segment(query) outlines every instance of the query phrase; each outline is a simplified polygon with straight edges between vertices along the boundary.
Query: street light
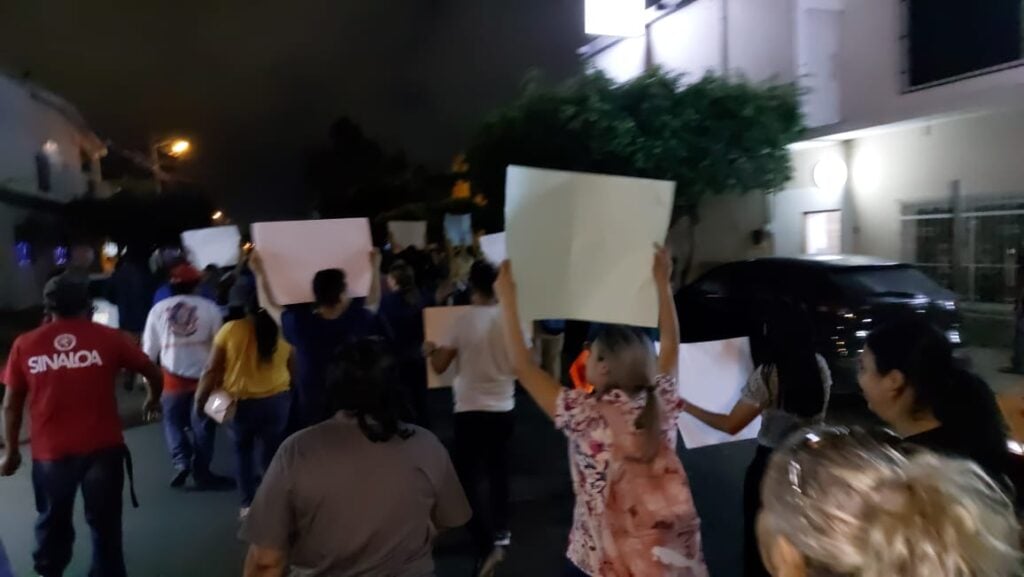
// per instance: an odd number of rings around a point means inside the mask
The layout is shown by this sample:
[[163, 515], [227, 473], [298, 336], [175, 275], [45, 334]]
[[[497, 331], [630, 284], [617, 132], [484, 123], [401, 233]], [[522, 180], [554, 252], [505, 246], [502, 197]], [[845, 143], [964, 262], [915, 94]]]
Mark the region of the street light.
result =
[[160, 154], [162, 153], [175, 158], [179, 158], [187, 154], [191, 149], [191, 143], [188, 139], [182, 138], [172, 138], [168, 139], [154, 141], [150, 149], [150, 157], [153, 173], [156, 193], [162, 192], [161, 172], [160, 161]]
[[218, 210], [217, 209], [212, 215], [211, 219], [216, 222], [220, 220], [224, 217], [224, 213], [222, 211]]

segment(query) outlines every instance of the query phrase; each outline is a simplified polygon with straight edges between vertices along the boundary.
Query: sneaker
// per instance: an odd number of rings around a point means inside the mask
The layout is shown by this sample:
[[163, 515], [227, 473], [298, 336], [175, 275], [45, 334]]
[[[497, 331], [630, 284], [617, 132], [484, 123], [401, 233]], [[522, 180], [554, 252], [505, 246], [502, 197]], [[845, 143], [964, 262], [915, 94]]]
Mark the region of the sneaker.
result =
[[491, 552], [485, 560], [481, 563], [480, 568], [477, 574], [478, 577], [493, 577], [499, 565], [505, 561], [506, 555], [506, 551], [504, 547], [496, 546]]
[[204, 475], [195, 477], [195, 488], [199, 491], [223, 491], [234, 490], [237, 486], [236, 481], [232, 478], [211, 473]]
[[495, 534], [494, 542], [493, 545], [497, 547], [509, 547], [511, 544], [511, 532], [506, 530], [504, 531], [500, 531]]
[[184, 486], [191, 473], [190, 469], [177, 469], [175, 473], [170, 482], [170, 487], [175, 489], [180, 488]]

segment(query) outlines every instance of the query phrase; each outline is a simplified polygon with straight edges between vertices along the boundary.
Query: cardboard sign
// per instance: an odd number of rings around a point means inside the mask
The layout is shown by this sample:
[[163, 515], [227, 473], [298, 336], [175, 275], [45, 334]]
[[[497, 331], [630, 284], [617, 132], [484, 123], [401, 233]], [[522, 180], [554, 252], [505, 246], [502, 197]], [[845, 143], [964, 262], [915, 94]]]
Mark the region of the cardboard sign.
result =
[[[680, 345], [679, 356], [679, 374], [678, 387], [681, 396], [689, 402], [711, 412], [726, 414], [730, 413], [754, 369], [751, 357], [749, 338], [743, 338], [697, 343], [685, 343]], [[731, 436], [708, 426], [689, 414], [684, 413], [679, 417], [678, 427], [687, 449], [756, 438], [761, 426], [761, 416], [757, 417], [737, 435]]]
[[365, 218], [268, 222], [252, 224], [252, 237], [261, 258], [273, 295], [280, 305], [313, 302], [312, 279], [319, 270], [337, 268], [345, 270], [349, 297], [365, 297], [369, 292], [373, 273], [371, 263], [372, 242], [369, 221]]
[[557, 318], [652, 327], [657, 325], [657, 293], [652, 274], [655, 245], [665, 242], [673, 203], [675, 182], [509, 166], [507, 171], [506, 194], [506, 245], [517, 283], [519, 305], [524, 321]]
[[496, 266], [500, 265], [507, 258], [506, 241], [506, 236], [504, 232], [482, 236], [479, 239], [480, 248], [486, 260]]
[[196, 268], [203, 269], [209, 265], [213, 265], [219, 268], [234, 266], [238, 263], [240, 256], [241, 236], [238, 227], [232, 225], [184, 231], [181, 235], [182, 244], [185, 248], [189, 260]]
[[427, 221], [389, 221], [388, 228], [392, 242], [397, 245], [399, 250], [411, 247], [422, 249], [426, 246]]
[[470, 214], [454, 215], [456, 214], [445, 214], [444, 219], [444, 229], [446, 238], [450, 245], [457, 247], [462, 246], [472, 246], [473, 242], [473, 236], [471, 227], [472, 223], [472, 218]]
[[[425, 340], [436, 344], [442, 342], [459, 319], [473, 310], [473, 306], [460, 306], [456, 307], [428, 307], [423, 309], [424, 327]], [[428, 359], [427, 366], [428, 389], [452, 387], [457, 371], [457, 360], [442, 374], [435, 373]]]

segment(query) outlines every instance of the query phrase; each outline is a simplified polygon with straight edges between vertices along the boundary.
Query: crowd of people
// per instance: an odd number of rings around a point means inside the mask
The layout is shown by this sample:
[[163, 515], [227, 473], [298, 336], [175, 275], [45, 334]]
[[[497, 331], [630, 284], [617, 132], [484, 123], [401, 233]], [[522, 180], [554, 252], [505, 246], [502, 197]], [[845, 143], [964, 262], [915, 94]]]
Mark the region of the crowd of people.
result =
[[[652, 273], [658, 296], [657, 353], [649, 331], [615, 324], [589, 326], [586, 350], [564, 377], [561, 360], [567, 325], [553, 318], [522, 326], [512, 263], [489, 264], [473, 249], [407, 248], [368, 254], [375, 275], [367, 297], [353, 298], [344, 270], [324, 269], [310, 279], [314, 302], [281, 307], [257, 249], [231, 271], [198, 270], [179, 256], [163, 264], [165, 282], [153, 293], [141, 295], [143, 262], [129, 259], [118, 269], [122, 332], [92, 323], [88, 278], [70, 270], [45, 286], [46, 323], [16, 340], [4, 373], [5, 450], [0, 475], [12, 476], [22, 464], [18, 438], [26, 404], [31, 418], [32, 479], [37, 508], [35, 570], [42, 577], [62, 576], [72, 557], [74, 500], [81, 491], [93, 544], [92, 576], [125, 576], [121, 529], [123, 485], [132, 482], [132, 460], [123, 438], [114, 389], [122, 371], [141, 374], [147, 387], [145, 417], [162, 421], [175, 489], [238, 490], [242, 539], [249, 543], [244, 576], [433, 575], [433, 543], [441, 531], [467, 526], [475, 557], [474, 575], [492, 576], [506, 559], [512, 539], [510, 447], [515, 428], [517, 382], [566, 437], [575, 503], [564, 568], [551, 569], [564, 575], [705, 577], [700, 515], [677, 451], [677, 421], [684, 413], [731, 435], [762, 417], [757, 446], [744, 485], [744, 575], [784, 577], [1009, 577], [1021, 569], [1017, 473], [1008, 452], [1006, 432], [992, 392], [981, 379], [958, 366], [946, 336], [920, 319], [898, 320], [869, 334], [858, 377], [869, 407], [889, 428], [870, 431], [827, 425], [832, 375], [815, 348], [810, 313], [793, 306], [774, 306], [762, 321], [766, 351], [730, 413], [714, 413], [681, 397], [678, 379], [701, 379], [701, 375], [679, 375], [679, 327], [672, 287], [672, 261], [666, 249], [654, 248]], [[440, 373], [453, 369], [453, 457], [430, 429], [427, 368]], [[425, 339], [424, 308], [468, 304], [475, 314], [460, 317], [437, 343]], [[234, 478], [211, 471], [215, 435], [224, 427], [234, 447]]]

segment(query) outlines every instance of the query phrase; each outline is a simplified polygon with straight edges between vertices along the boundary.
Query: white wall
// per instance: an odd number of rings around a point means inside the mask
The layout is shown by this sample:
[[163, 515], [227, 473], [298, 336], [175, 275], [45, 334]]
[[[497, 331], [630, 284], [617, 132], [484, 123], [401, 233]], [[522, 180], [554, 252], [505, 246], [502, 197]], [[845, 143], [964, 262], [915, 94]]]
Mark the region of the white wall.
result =
[[[772, 226], [775, 254], [779, 256], [795, 256], [804, 254], [804, 213], [838, 210], [843, 210], [847, 196], [847, 189], [823, 190], [817, 187], [813, 180], [813, 168], [820, 160], [831, 156], [845, 159], [844, 147], [840, 144], [831, 144], [792, 152], [791, 156], [794, 170], [791, 180], [783, 190], [772, 195]], [[843, 211], [843, 227], [842, 252], [853, 252], [854, 241], [852, 235], [854, 224], [848, 211]]]
[[726, 55], [729, 70], [739, 72], [754, 81], [771, 80], [781, 82], [789, 82], [796, 79], [794, 40], [795, 33], [792, 0], [726, 0], [726, 14], [728, 44]]
[[850, 143], [854, 166], [862, 158], [869, 158], [877, 168], [876, 185], [868, 187], [854, 177], [851, 187], [854, 214], [861, 230], [857, 237], [856, 248], [859, 252], [891, 258], [901, 258], [900, 209], [903, 203], [947, 200], [950, 196], [951, 181], [959, 180], [962, 193], [966, 196], [981, 194], [1024, 194], [1024, 162], [1021, 152], [1024, 148], [1024, 111], [1004, 111], [933, 123], [858, 139]]
[[652, 61], [672, 71], [685, 74], [690, 81], [695, 81], [709, 71], [720, 72], [724, 69], [724, 11], [725, 0], [699, 0], [653, 23], [649, 28]]
[[[66, 201], [81, 195], [87, 188], [87, 176], [81, 170], [81, 150], [86, 147], [79, 130], [61, 114], [50, 106], [33, 99], [23, 85], [0, 74], [0, 186], [27, 194], [36, 194], [53, 200]], [[38, 190], [35, 157], [48, 140], [57, 143], [57, 153], [51, 156], [51, 191], [45, 193]]]
[[634, 38], [626, 38], [598, 53], [590, 60], [591, 64], [602, 71], [615, 81], [623, 82], [639, 75], [644, 71], [646, 64], [646, 57], [647, 41], [646, 37], [638, 37]]

